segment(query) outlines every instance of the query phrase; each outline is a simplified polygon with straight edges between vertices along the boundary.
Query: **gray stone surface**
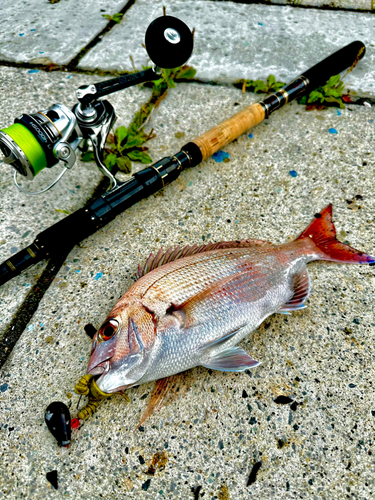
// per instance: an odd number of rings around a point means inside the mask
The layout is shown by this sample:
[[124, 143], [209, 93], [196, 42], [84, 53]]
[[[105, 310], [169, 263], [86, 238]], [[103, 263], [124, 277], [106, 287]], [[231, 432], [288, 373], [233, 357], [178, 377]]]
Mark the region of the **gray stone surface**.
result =
[[77, 2], [73, 0], [64, 0], [57, 3], [51, 3], [46, 0], [27, 0], [20, 3], [12, 0], [2, 0], [0, 7], [0, 60], [19, 62], [28, 62], [38, 64], [48, 64], [52, 62], [56, 64], [66, 64], [99, 33], [106, 25], [108, 21], [102, 14], [114, 15], [126, 4], [126, 0], [87, 0], [83, 2]]
[[[161, 246], [252, 237], [279, 243], [299, 235], [318, 211], [332, 201], [339, 239], [373, 254], [375, 241], [373, 181], [375, 160], [374, 109], [359, 107], [308, 112], [294, 102], [224, 149], [230, 156], [226, 163], [209, 159], [197, 167], [182, 173], [178, 180], [159, 193], [131, 208], [73, 250], [43, 300], [3, 370], [0, 386], [2, 468], [0, 472], [0, 498], [102, 498], [183, 499], [194, 498], [191, 489], [201, 486], [206, 498], [241, 499], [252, 497], [273, 498], [372, 498], [375, 489], [372, 448], [375, 427], [374, 368], [375, 323], [373, 298], [375, 290], [374, 268], [323, 263], [308, 265], [314, 288], [306, 310], [287, 316], [273, 315], [241, 345], [263, 364], [249, 374], [225, 374], [200, 368], [190, 371], [184, 384], [191, 389], [145, 422], [143, 431], [133, 432], [148, 400], [143, 398], [152, 391], [153, 383], [129, 390], [131, 405], [118, 395], [103, 403], [79, 431], [74, 431], [70, 449], [59, 449], [43, 422], [44, 409], [53, 399], [68, 402], [75, 417], [78, 396], [71, 394], [75, 383], [85, 372], [91, 344], [82, 327], [89, 321], [98, 326], [119, 297], [132, 283], [137, 264]], [[157, 133], [150, 150], [155, 159], [175, 152], [185, 143], [256, 98], [229, 87], [182, 84], [171, 92], [149, 124]], [[159, 453], [165, 455], [165, 467], [150, 475], [149, 468]], [[46, 480], [46, 473], [57, 469], [60, 489], [56, 492]], [[253, 484], [246, 487], [251, 469], [256, 462], [263, 462]], [[298, 405], [280, 405], [273, 401], [279, 395], [290, 396]]]
[[[79, 161], [74, 168], [67, 172], [59, 183], [49, 191], [41, 195], [33, 196], [19, 192], [13, 183], [13, 169], [6, 165], [0, 163], [0, 190], [1, 194], [0, 217], [0, 261], [2, 262], [32, 242], [38, 233], [66, 216], [65, 211], [70, 213], [80, 208], [91, 195], [102, 177], [94, 163], [83, 163]], [[14, 118], [25, 112], [33, 113], [47, 108], [55, 102], [60, 102], [72, 107], [76, 102], [74, 90], [83, 84], [103, 80], [103, 78], [69, 73], [55, 73], [51, 74], [40, 71], [22, 69], [2, 68], [0, 79], [0, 87], [7, 90], [6, 99], [2, 99], [0, 103], [1, 128], [6, 128], [14, 122]], [[40, 264], [0, 287], [0, 335], [34, 283], [42, 271], [44, 266]], [[124, 93], [120, 93], [110, 99], [115, 107], [120, 121], [129, 122], [141, 103], [148, 98], [149, 90], [134, 88]], [[48, 170], [43, 171], [31, 182], [27, 181], [22, 183], [23, 187], [32, 191], [40, 189], [52, 181], [60, 170], [60, 165]]]
[[281, 81], [288, 81], [340, 48], [355, 40], [362, 40], [367, 46], [366, 56], [354, 71], [345, 78], [347, 86], [362, 95], [375, 96], [375, 47], [374, 43], [375, 17], [370, 13], [331, 11], [315, 9], [299, 9], [288, 6], [279, 6], [217, 2], [203, 0], [175, 1], [156, 0], [151, 4], [146, 0], [139, 0], [129, 9], [120, 25], [114, 27], [109, 34], [82, 58], [79, 67], [92, 69], [132, 71], [128, 54], [132, 54], [137, 68], [147, 63], [147, 55], [142, 45], [146, 28], [151, 21], [162, 14], [162, 6], [166, 5], [168, 14], [181, 18], [191, 28], [196, 28], [194, 53], [189, 62], [197, 69], [197, 78], [207, 81], [232, 82], [240, 78], [253, 79], [264, 79], [273, 74]]

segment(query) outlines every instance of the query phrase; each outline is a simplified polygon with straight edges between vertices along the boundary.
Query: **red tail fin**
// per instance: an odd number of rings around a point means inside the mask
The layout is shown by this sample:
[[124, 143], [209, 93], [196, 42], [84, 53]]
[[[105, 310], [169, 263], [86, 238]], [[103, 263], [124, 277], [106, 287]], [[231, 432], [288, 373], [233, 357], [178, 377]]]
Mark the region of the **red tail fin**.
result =
[[311, 223], [301, 234], [297, 239], [311, 238], [322, 254], [321, 258], [325, 260], [346, 263], [375, 264], [375, 257], [368, 255], [340, 242], [336, 238], [336, 230], [332, 221], [332, 205], [330, 204], [319, 214], [316, 215], [314, 220]]

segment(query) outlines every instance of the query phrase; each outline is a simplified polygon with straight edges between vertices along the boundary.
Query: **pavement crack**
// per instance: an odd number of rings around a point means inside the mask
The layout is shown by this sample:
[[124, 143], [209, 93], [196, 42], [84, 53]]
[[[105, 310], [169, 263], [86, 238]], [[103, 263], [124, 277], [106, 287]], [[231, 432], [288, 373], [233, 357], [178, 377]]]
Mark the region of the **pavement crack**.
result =
[[65, 260], [71, 249], [58, 256], [50, 259], [41, 276], [27, 295], [25, 299], [13, 317], [3, 335], [3, 340], [0, 349], [0, 368], [4, 365], [16, 344], [38, 307], [43, 297]]
[[317, 6], [318, 5], [310, 5], [302, 4], [297, 0], [290, 0], [284, 3], [277, 3], [272, 0], [229, 0], [234, 3], [247, 4], [258, 4], [270, 6], [281, 7], [290, 7], [302, 9], [311, 9], [329, 11], [338, 11], [364, 13], [374, 13], [375, 4], [374, 0], [372, 0], [372, 4], [370, 9], [366, 9], [347, 7], [336, 7], [333, 5], [325, 4]]
[[[37, 309], [46, 292], [55, 278], [67, 257], [75, 245], [72, 245], [58, 254], [53, 255], [47, 262], [47, 264], [41, 276], [27, 295], [23, 302], [17, 310], [8, 326], [2, 335], [2, 342], [0, 348], [0, 368], [4, 365], [21, 336]], [[107, 190], [109, 182], [107, 178], [102, 179], [85, 205], [90, 204], [94, 199], [102, 194]]]
[[[96, 35], [91, 42], [90, 42], [69, 62], [67, 66], [67, 70], [70, 71], [75, 70], [79, 63], [82, 58], [95, 46], [100, 42], [106, 34], [112, 30], [112, 28], [118, 24], [116, 21], [112, 20], [107, 23], [107, 24], [101, 31], [101, 32]], [[126, 12], [135, 4], [136, 0], [129, 0], [123, 8], [118, 13], [125, 15]]]

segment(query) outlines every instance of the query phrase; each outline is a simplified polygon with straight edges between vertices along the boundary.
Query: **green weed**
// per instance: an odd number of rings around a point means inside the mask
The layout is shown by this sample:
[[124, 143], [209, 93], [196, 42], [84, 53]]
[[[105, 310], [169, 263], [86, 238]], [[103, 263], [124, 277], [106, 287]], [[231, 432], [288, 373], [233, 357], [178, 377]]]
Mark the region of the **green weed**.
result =
[[238, 87], [242, 88], [243, 94], [247, 89], [247, 91], [257, 93], [270, 93], [278, 91], [281, 88], [286, 85], [285, 83], [276, 81], [276, 79], [273, 75], [269, 75], [266, 81], [260, 80], [240, 80], [234, 84], [237, 88]]
[[363, 46], [359, 51], [353, 63], [343, 76], [337, 75], [331, 76], [326, 84], [315, 89], [308, 95], [304, 95], [298, 102], [301, 104], [306, 104], [306, 109], [310, 110], [315, 108], [322, 109], [328, 106], [333, 106], [340, 107], [341, 109], [345, 108], [344, 102], [351, 102], [350, 96], [344, 90], [344, 84], [343, 79], [355, 68], [359, 61], [364, 50]]
[[326, 84], [315, 89], [308, 95], [304, 95], [299, 101], [300, 104], [306, 104], [310, 109], [314, 107], [319, 107], [334, 106], [339, 107], [342, 109], [346, 107], [343, 101], [344, 89], [344, 83], [340, 77], [340, 75], [335, 75], [330, 77], [330, 78]]
[[122, 19], [124, 14], [122, 13], [117, 13], [112, 16], [107, 14], [102, 14], [102, 17], [104, 17], [108, 19], [110, 21], [114, 21], [116, 23], [120, 23]]
[[[172, 69], [163, 69], [160, 77], [158, 80], [147, 82], [144, 86], [152, 87], [152, 95], [148, 102], [145, 103], [135, 115], [131, 123], [128, 127], [123, 126], [116, 128], [114, 134], [109, 134], [103, 154], [106, 167], [114, 174], [119, 170], [127, 173], [131, 173], [132, 162], [140, 162], [144, 164], [149, 164], [153, 161], [151, 157], [148, 153], [148, 148], [145, 143], [156, 136], [152, 129], [148, 135], [143, 129], [149, 119], [152, 112], [166, 96], [169, 88], [176, 88], [176, 80], [189, 79], [193, 79], [197, 71], [193, 68], [187, 65]], [[94, 155], [92, 151], [85, 151], [81, 157], [81, 161], [94, 161]]]

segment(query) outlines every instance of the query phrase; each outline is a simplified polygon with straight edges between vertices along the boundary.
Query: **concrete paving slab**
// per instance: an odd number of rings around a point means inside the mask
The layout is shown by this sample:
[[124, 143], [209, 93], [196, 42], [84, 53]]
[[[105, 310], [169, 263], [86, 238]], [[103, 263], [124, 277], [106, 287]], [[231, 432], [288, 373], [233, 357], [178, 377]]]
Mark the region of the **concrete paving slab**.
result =
[[375, 17], [370, 13], [326, 11], [315, 9], [297, 9], [289, 6], [261, 5], [251, 4], [247, 5], [230, 2], [158, 0], [151, 4], [146, 0], [138, 0], [125, 15], [121, 24], [117, 26], [80, 61], [79, 68], [90, 69], [132, 71], [128, 53], [133, 57], [138, 68], [147, 63], [147, 55], [142, 45], [146, 28], [152, 20], [162, 14], [162, 5], [166, 6], [168, 14], [181, 18], [190, 28], [196, 28], [194, 53], [189, 62], [197, 69], [197, 78], [205, 81], [232, 82], [240, 78], [253, 79], [265, 79], [273, 73], [278, 80], [287, 82], [335, 51], [355, 40], [361, 40], [368, 46], [365, 58], [346, 79], [347, 86], [364, 96], [375, 96], [375, 47], [374, 43]]
[[[0, 163], [0, 188], [1, 192], [0, 221], [0, 261], [2, 262], [18, 251], [30, 244], [40, 232], [66, 216], [66, 212], [70, 213], [82, 207], [92, 195], [102, 176], [94, 163], [85, 163], [78, 161], [77, 165], [67, 172], [58, 184], [48, 192], [34, 196], [19, 192], [13, 183], [13, 169]], [[1, 129], [10, 126], [16, 117], [25, 112], [33, 113], [47, 108], [53, 104], [59, 102], [71, 107], [77, 102], [75, 98], [75, 89], [83, 84], [103, 80], [101, 77], [62, 73], [47, 73], [42, 71], [3, 67], [0, 77], [0, 87], [6, 90], [6, 98], [0, 102]], [[0, 287], [0, 336], [28, 292], [45, 267], [41, 264]], [[149, 89], [142, 90], [135, 88], [112, 97], [111, 101], [119, 113], [119, 119], [130, 122], [141, 103], [148, 99], [150, 93]], [[37, 190], [49, 184], [61, 170], [59, 165], [48, 171], [43, 171], [31, 182], [22, 182], [23, 187], [32, 191]], [[125, 101], [127, 105], [122, 107], [118, 104]]]
[[[186, 396], [172, 402], [144, 423], [143, 430], [133, 433], [154, 384], [150, 383], [128, 391], [131, 405], [118, 395], [103, 403], [79, 431], [74, 431], [70, 449], [59, 449], [43, 422], [44, 410], [53, 399], [66, 402], [75, 416], [78, 398], [73, 392], [74, 384], [85, 372], [91, 344], [82, 327], [89, 321], [98, 327], [114, 304], [132, 283], [138, 263], [161, 246], [254, 237], [279, 243], [299, 235], [318, 211], [332, 201], [339, 239], [373, 254], [375, 241], [373, 179], [375, 163], [374, 110], [356, 106], [340, 111], [308, 112], [294, 102], [224, 149], [230, 161], [222, 162], [211, 159], [181, 174], [178, 180], [159, 193], [137, 204], [73, 250], [41, 304], [4, 368], [0, 386], [2, 468], [0, 495], [7, 498], [131, 498], [154, 499], [195, 498], [198, 494], [220, 499], [265, 498], [371, 498], [374, 486], [372, 445], [375, 428], [374, 372], [373, 368], [375, 331], [373, 295], [375, 291], [374, 268], [323, 263], [308, 264], [314, 288], [306, 310], [287, 316], [273, 315], [241, 345], [264, 364], [248, 374], [226, 374], [199, 368], [190, 371], [185, 382]], [[148, 125], [158, 132], [150, 150], [155, 159], [178, 151], [183, 144], [257, 98], [233, 88], [183, 84], [170, 93]], [[59, 490], [55, 491], [46, 479], [46, 472], [58, 470]], [[280, 395], [288, 396], [295, 402], [283, 405], [274, 401]], [[254, 465], [261, 465], [256, 475]]]
[[59, 2], [48, 2], [44, 0], [30, 0], [22, 3], [22, 9], [19, 2], [11, 0], [2, 0], [0, 7], [0, 60], [19, 62], [28, 62], [38, 64], [66, 64], [86, 46], [108, 23], [108, 19], [102, 17], [103, 14], [113, 15], [121, 10], [126, 4], [126, 0], [88, 0], [84, 2], [77, 2], [73, 0], [66, 0]]

